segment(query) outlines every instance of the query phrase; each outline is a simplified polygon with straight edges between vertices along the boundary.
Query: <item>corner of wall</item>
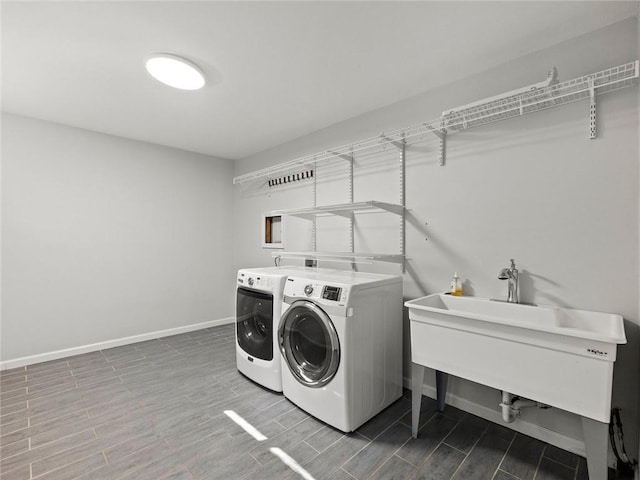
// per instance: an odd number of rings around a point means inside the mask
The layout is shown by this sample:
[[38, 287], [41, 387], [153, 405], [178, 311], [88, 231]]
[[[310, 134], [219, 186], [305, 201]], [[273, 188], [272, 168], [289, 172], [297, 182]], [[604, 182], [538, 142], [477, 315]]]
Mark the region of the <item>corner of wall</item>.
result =
[[[638, 465], [638, 460], [640, 460], [640, 396], [639, 394], [637, 411], [639, 412], [637, 429], [638, 435], [637, 443], [638, 447], [638, 451], [636, 455], [636, 459], [635, 479], [640, 480], [640, 468]], [[636, 27], [637, 42], [636, 45], [636, 59], [640, 58], [640, 2], [637, 2]], [[637, 105], [638, 125], [640, 125], [640, 87], [637, 90]], [[638, 249], [640, 252], [640, 195], [638, 201], [638, 215], [639, 219], [638, 226]], [[640, 255], [639, 257], [638, 264], [639, 284], [640, 282]], [[638, 367], [638, 375], [640, 378], [640, 358], [639, 356]], [[640, 135], [638, 135], [638, 152], [640, 152]], [[640, 312], [640, 296], [638, 302], [638, 309]], [[640, 165], [640, 153], [637, 158]], [[638, 184], [640, 185], [640, 174], [639, 172]]]

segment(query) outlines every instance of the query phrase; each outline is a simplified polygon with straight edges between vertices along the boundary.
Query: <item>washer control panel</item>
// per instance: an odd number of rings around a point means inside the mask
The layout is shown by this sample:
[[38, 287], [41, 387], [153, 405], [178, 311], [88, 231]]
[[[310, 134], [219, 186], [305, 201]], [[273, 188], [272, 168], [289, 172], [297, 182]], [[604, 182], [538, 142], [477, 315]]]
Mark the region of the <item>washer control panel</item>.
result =
[[340, 283], [334, 284], [328, 284], [314, 279], [293, 277], [290, 276], [287, 280], [284, 289], [284, 296], [294, 299], [305, 299], [313, 300], [321, 304], [329, 305], [335, 302], [339, 305], [344, 305], [347, 301], [349, 294], [349, 286]]
[[322, 298], [327, 300], [336, 301], [340, 301], [341, 297], [341, 293], [342, 289], [338, 287], [326, 285], [323, 289], [322, 294]]

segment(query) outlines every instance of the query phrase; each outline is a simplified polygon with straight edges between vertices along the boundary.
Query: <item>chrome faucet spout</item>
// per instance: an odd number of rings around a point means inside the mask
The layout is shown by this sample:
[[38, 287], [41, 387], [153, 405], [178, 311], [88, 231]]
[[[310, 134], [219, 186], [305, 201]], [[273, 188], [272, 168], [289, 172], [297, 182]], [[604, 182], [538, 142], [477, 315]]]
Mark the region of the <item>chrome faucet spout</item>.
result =
[[508, 291], [507, 302], [512, 303], [519, 303], [518, 296], [518, 271], [515, 265], [514, 259], [511, 259], [511, 263], [510, 267], [502, 269], [499, 273], [498, 278], [502, 280], [508, 280]]
[[498, 276], [498, 278], [502, 280], [506, 280], [510, 278], [510, 273], [508, 268], [503, 268], [500, 272]]

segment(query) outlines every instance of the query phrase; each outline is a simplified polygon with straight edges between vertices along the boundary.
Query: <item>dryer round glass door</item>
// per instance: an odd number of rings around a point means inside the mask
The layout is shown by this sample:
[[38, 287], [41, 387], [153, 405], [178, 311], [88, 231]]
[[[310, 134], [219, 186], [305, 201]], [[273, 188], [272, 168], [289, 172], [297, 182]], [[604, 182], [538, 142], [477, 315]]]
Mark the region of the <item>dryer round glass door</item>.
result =
[[279, 330], [279, 341], [282, 354], [290, 371], [299, 382], [306, 386], [314, 388], [320, 388], [329, 382], [334, 376], [339, 366], [340, 356], [339, 339], [335, 328], [329, 317], [321, 308], [311, 301], [301, 300], [293, 303], [282, 317]]
[[273, 360], [273, 343], [274, 339], [273, 322], [273, 295], [238, 287], [237, 292], [236, 319], [236, 331], [238, 344], [244, 352], [253, 357], [268, 361]]

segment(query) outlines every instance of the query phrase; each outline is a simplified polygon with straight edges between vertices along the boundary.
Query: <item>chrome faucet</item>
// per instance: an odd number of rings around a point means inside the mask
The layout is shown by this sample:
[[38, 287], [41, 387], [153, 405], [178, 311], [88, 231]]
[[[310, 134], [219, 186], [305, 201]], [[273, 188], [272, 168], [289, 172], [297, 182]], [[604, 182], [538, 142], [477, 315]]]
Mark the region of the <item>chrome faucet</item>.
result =
[[508, 280], [508, 293], [507, 302], [512, 303], [519, 303], [518, 296], [518, 271], [516, 268], [514, 259], [511, 259], [511, 266], [508, 268], [504, 268], [499, 272], [498, 278], [502, 280]]

